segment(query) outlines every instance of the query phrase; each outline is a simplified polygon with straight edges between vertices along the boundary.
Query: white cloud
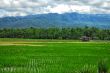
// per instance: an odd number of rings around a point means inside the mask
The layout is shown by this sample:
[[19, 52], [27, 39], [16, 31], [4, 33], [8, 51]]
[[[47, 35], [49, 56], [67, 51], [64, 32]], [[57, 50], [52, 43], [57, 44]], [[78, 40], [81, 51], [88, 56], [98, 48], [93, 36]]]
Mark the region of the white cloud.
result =
[[58, 5], [54, 7], [50, 7], [50, 6], [47, 8], [50, 12], [55, 13], [59, 13], [60, 14], [65, 12], [69, 12], [70, 10], [69, 6], [67, 5], [61, 4], [59, 5]]
[[49, 12], [55, 13], [59, 13], [59, 14], [67, 12], [75, 12], [88, 13], [89, 12], [90, 14], [91, 10], [91, 7], [90, 6], [86, 6], [72, 5], [67, 5], [61, 4], [59, 5], [58, 5], [54, 7], [49, 6], [46, 8], [50, 11]]
[[89, 6], [80, 6], [76, 5], [72, 5], [70, 6], [72, 11], [74, 12], [77, 11], [75, 12], [86, 13], [90, 13], [91, 11], [91, 7]]
[[60, 13], [71, 12], [87, 13], [106, 13], [110, 14], [110, 0], [0, 0], [0, 10], [1, 16], [0, 14], [1, 18], [3, 16], [17, 16], [22, 15], [22, 16], [26, 15], [44, 13], [58, 13], [62, 14]]

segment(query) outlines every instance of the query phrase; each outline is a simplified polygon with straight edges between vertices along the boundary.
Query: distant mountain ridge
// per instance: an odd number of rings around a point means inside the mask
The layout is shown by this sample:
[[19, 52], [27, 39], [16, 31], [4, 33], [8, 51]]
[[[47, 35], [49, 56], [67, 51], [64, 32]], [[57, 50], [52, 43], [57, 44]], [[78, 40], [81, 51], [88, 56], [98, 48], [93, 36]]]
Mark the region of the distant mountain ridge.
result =
[[75, 28], [76, 27], [82, 27], [87, 26], [101, 28], [105, 28], [109, 29], [110, 27], [110, 14], [86, 14], [72, 13], [68, 13], [60, 14], [54, 13], [51, 13], [47, 14], [38, 14], [34, 15], [22, 16], [12, 17], [8, 17], [0, 18], [0, 28], [27, 28], [31, 27], [42, 28], [57, 27], [61, 28], [64, 27], [66, 28], [71, 27]]

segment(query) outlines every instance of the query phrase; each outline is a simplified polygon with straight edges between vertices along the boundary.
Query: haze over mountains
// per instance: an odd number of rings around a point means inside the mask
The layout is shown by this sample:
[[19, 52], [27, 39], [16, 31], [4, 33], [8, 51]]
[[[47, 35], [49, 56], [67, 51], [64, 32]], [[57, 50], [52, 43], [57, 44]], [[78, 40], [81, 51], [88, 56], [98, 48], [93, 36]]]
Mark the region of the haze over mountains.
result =
[[31, 27], [42, 28], [59, 27], [59, 28], [66, 27], [66, 28], [71, 27], [75, 28], [76, 27], [82, 27], [87, 26], [101, 28], [108, 28], [106, 29], [110, 28], [110, 14], [82, 14], [71, 12], [73, 13], [67, 13], [59, 14], [55, 13], [41, 14], [32, 15], [24, 16], [8, 17], [6, 17], [0, 18], [0, 28], [27, 28]]

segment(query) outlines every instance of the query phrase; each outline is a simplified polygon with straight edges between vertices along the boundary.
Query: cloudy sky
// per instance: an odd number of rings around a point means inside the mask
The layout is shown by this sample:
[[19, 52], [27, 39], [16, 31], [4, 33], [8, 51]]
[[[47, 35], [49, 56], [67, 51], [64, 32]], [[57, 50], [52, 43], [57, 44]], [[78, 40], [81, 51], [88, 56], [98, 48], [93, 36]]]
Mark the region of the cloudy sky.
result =
[[102, 14], [102, 13], [106, 14], [110, 14], [110, 0], [0, 0], [0, 17], [9, 16], [22, 16], [34, 14], [50, 13], [59, 13], [59, 14], [67, 12], [71, 12], [86, 13], [98, 13]]

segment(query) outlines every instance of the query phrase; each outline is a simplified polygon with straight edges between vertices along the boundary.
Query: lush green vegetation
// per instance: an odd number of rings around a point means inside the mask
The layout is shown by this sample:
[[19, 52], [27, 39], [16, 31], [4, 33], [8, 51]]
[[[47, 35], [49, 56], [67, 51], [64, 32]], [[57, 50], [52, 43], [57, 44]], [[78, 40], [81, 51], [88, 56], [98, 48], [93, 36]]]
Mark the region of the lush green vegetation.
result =
[[100, 29], [92, 27], [93, 28], [86, 27], [84, 28], [44, 28], [46, 29], [42, 28], [31, 28], [17, 29], [9, 29], [3, 28], [5, 29], [0, 29], [0, 38], [24, 38], [39, 39], [72, 39], [76, 40], [81, 38], [81, 36], [87, 36], [92, 38], [90, 39], [99, 40], [110, 40], [110, 30], [108, 29]]
[[[106, 42], [101, 41], [95, 42], [96, 41], [86, 42], [75, 41], [71, 40], [72, 41], [66, 40], [37, 40], [31, 39], [33, 40], [25, 39], [0, 39], [0, 73], [98, 73], [98, 66], [100, 70], [102, 70], [104, 65], [103, 63], [98, 63], [102, 60], [106, 61], [108, 69], [109, 67], [110, 69], [110, 42]], [[108, 73], [110, 72], [109, 68], [108, 70]], [[105, 68], [107, 67], [104, 67], [105, 71], [106, 70]]]

